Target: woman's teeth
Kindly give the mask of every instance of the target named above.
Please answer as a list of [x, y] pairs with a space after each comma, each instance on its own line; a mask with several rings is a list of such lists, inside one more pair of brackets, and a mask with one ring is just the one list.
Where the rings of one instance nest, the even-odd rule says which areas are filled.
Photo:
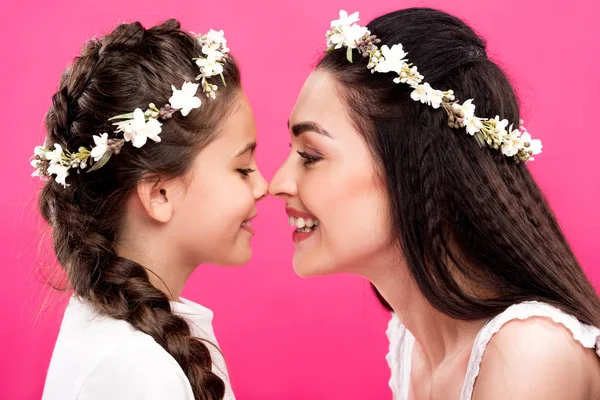
[[296, 227], [296, 232], [309, 232], [318, 228], [319, 222], [316, 218], [314, 219], [309, 218], [307, 219], [301, 218], [297, 218], [289, 215], [289, 224], [294, 227]]
[[243, 226], [251, 226], [251, 221], [247, 220], [249, 221], [245, 221], [240, 225]]

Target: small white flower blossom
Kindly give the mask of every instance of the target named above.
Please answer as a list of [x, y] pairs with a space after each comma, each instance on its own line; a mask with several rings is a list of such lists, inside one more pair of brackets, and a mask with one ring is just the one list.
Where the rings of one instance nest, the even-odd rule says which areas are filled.
[[497, 135], [501, 138], [502, 138], [508, 134], [506, 130], [507, 125], [508, 127], [509, 121], [506, 119], [502, 119], [501, 121], [499, 116], [496, 116], [494, 120], [495, 120], [494, 130]]
[[55, 175], [55, 181], [65, 187], [67, 187], [66, 180], [69, 174], [69, 167], [56, 163], [51, 163], [49, 167], [48, 168], [48, 174], [51, 175]]
[[427, 94], [428, 100], [430, 105], [435, 109], [439, 108], [443, 100], [444, 96], [443, 92], [440, 90], [436, 90], [430, 87], [428, 83], [424, 83], [428, 88], [427, 87], [428, 92]]
[[434, 108], [439, 108], [442, 102], [443, 98], [443, 91], [433, 89], [426, 81], [424, 84], [419, 85], [415, 88], [411, 94], [411, 98], [416, 101], [419, 101], [424, 104], [430, 105]]
[[202, 46], [202, 55], [195, 59], [196, 63], [200, 70], [200, 75], [196, 76], [196, 80], [202, 80], [202, 90], [209, 98], [216, 98], [215, 91], [211, 85], [206, 82], [206, 78], [221, 75], [224, 70], [222, 62], [225, 57], [229, 53], [229, 49], [226, 47], [227, 41], [224, 37], [223, 31], [210, 30], [208, 33], [202, 36], [197, 36], [197, 39]]
[[367, 66], [367, 68], [371, 70], [371, 74], [375, 72], [375, 68], [378, 64], [380, 62], [384, 59], [383, 58], [381, 51], [378, 49], [376, 49], [370, 53], [369, 58], [369, 62]]
[[134, 118], [130, 120], [125, 121], [118, 124], [118, 130], [123, 131], [125, 141], [131, 141], [134, 147], [140, 148], [146, 144], [148, 137], [156, 142], [161, 142], [159, 135], [162, 130], [161, 127], [162, 124], [157, 120], [153, 118], [149, 118], [147, 122], [145, 119], [144, 113], [140, 108], [136, 108], [134, 112]]
[[218, 45], [221, 49], [221, 53], [227, 53], [230, 51], [227, 47], [227, 41], [224, 36], [224, 31], [222, 30], [216, 31], [211, 29], [201, 38], [204, 40], [210, 45]]
[[473, 116], [465, 126], [465, 128], [468, 134], [473, 135], [478, 132], [480, 132], [483, 127], [484, 127], [481, 118], [474, 116]]
[[43, 146], [36, 146], [34, 149], [34, 156], [37, 157], [45, 157], [45, 155], [48, 150]]
[[356, 24], [359, 20], [359, 13], [356, 12], [349, 16], [345, 10], [340, 10], [340, 19], [331, 22], [331, 30], [326, 33], [327, 42], [328, 48], [337, 49], [344, 47], [350, 48], [352, 49], [357, 48], [357, 43], [366, 35], [370, 34], [367, 28]]
[[340, 39], [342, 39], [342, 42], [338, 44], [338, 47], [341, 43], [344, 47], [355, 49], [359, 41], [369, 32], [367, 28], [355, 24], [350, 26], [341, 26], [341, 32]]
[[61, 146], [57, 143], [53, 145], [55, 146], [53, 151], [48, 151], [45, 153], [45, 157], [50, 163], [61, 164], [62, 160], [63, 150]]
[[472, 119], [474, 116], [475, 108], [476, 108], [474, 104], [472, 103], [474, 99], [467, 99], [462, 105], [462, 110], [467, 124], [468, 120]]
[[529, 147], [524, 148], [528, 151], [531, 151], [533, 155], [541, 154], [542, 150], [542, 146], [543, 148], [541, 141], [538, 139], [533, 139], [532, 141], [531, 135], [527, 132], [523, 132], [521, 139], [523, 143], [529, 143]]
[[523, 146], [522, 138], [521, 137], [521, 133], [518, 129], [514, 129], [504, 138], [501, 146], [501, 150], [504, 155], [510, 157], [516, 155]]
[[199, 84], [188, 82], [184, 82], [180, 91], [174, 87], [176, 86], [172, 86], [173, 93], [169, 100], [170, 105], [174, 108], [179, 109], [179, 110], [183, 116], [187, 116], [192, 109], [199, 108], [201, 105], [201, 100], [196, 95]]
[[423, 76], [418, 73], [416, 65], [409, 68], [407, 66], [402, 69], [399, 77], [394, 79], [394, 83], [404, 83], [408, 85], [414, 89], [422, 82]]
[[356, 12], [350, 15], [344, 10], [340, 10], [339, 15], [339, 19], [331, 22], [331, 28], [335, 28], [341, 26], [349, 26], [359, 21], [360, 20], [359, 16], [359, 12]]
[[329, 32], [328, 31], [327, 44], [328, 48], [336, 49], [336, 50], [341, 48], [344, 46], [345, 40], [345, 36], [342, 32], [338, 30], [337, 33]]
[[223, 72], [223, 65], [216, 60], [212, 60], [212, 61], [207, 58], [201, 58], [195, 61], [200, 70], [203, 76], [210, 77], [218, 75]]
[[39, 166], [40, 160], [35, 159], [30, 162], [30, 163], [33, 168], [34, 168], [34, 172], [30, 175], [33, 177], [41, 177], [40, 172]]
[[427, 101], [427, 91], [424, 84], [421, 84], [414, 88], [414, 89], [411, 93], [411, 98], [415, 101], [420, 101], [425, 104]]
[[458, 108], [463, 112], [463, 124], [468, 134], [473, 135], [478, 132], [483, 128], [483, 124], [480, 118], [476, 117], [474, 114], [476, 106], [472, 103], [474, 99], [467, 99], [461, 106], [457, 103], [454, 104], [453, 107]]
[[396, 44], [390, 48], [386, 45], [381, 46], [381, 52], [383, 59], [378, 62], [374, 69], [377, 72], [383, 73], [394, 72], [401, 74], [402, 68], [406, 61], [404, 58], [406, 57], [407, 53], [403, 50], [402, 45]]
[[108, 149], [108, 133], [104, 133], [99, 136], [97, 135], [92, 136], [95, 143], [95, 147], [93, 147], [90, 154], [96, 162], [100, 160], [104, 155]]
[[202, 47], [202, 51], [205, 56], [204, 58], [210, 63], [214, 63], [223, 59], [224, 58], [224, 54], [217, 48], [218, 47], [214, 45], [212, 46], [204, 46]]

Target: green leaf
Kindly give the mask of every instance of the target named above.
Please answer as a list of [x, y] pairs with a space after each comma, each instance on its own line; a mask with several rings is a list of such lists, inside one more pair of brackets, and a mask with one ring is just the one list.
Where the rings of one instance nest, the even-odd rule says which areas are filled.
[[351, 63], [353, 62], [352, 57], [352, 49], [351, 47], [347, 47], [347, 50], [346, 55], [349, 62]]
[[129, 114], [124, 114], [116, 116], [109, 118], [109, 121], [119, 119], [133, 119], [134, 117], [134, 113], [127, 113]]
[[86, 172], [88, 173], [97, 170], [103, 166], [108, 162], [112, 155], [112, 153], [108, 151], [107, 151], [100, 160], [99, 160], [92, 165]]
[[220, 75], [220, 76], [224, 85], [225, 86], [226, 86], [226, 82], [222, 72]]

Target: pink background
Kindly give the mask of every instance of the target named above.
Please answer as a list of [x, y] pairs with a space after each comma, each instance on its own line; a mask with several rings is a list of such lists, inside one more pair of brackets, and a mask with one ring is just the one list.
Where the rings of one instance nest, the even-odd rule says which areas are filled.
[[[536, 0], [376, 1], [367, 6], [364, 1], [305, 0], [301, 3], [263, 0], [183, 1], [148, 0], [140, 1], [11, 1], [3, 3], [3, 23], [0, 29], [2, 138], [0, 206], [0, 399], [39, 399], [66, 297], [40, 284], [36, 268], [51, 256], [39, 250], [40, 225], [35, 208], [35, 195], [40, 183], [30, 177], [29, 156], [43, 138], [42, 120], [63, 69], [78, 52], [85, 39], [110, 31], [118, 22], [140, 20], [148, 27], [169, 17], [179, 18], [186, 30], [205, 31], [210, 28], [223, 29], [242, 68], [245, 88], [256, 110], [259, 141], [258, 161], [265, 178], [270, 179], [288, 151], [287, 119], [301, 85], [324, 46], [324, 32], [340, 8], [361, 11], [362, 22], [394, 9], [418, 5], [439, 7], [469, 21], [489, 42], [489, 53], [508, 70], [523, 101], [527, 129], [544, 142], [544, 153], [530, 166], [547, 195], [579, 259], [596, 285], [600, 288], [600, 256], [597, 232], [600, 228], [600, 170], [598, 116], [600, 41], [596, 20], [600, 7], [596, 0], [547, 1], [542, 3]], [[388, 399], [385, 331], [387, 316], [375, 301], [366, 282], [351, 276], [333, 276], [303, 280], [295, 275], [290, 264], [294, 246], [281, 201], [270, 198], [260, 204], [253, 260], [246, 268], [200, 267], [187, 286], [184, 295], [215, 310], [217, 335], [228, 360], [233, 386], [239, 399]]]

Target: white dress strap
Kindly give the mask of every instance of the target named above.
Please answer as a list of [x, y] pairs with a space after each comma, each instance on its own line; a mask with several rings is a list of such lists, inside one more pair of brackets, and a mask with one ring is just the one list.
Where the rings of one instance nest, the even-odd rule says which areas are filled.
[[600, 357], [600, 329], [584, 324], [574, 317], [553, 306], [540, 302], [532, 301], [513, 305], [487, 323], [480, 331], [476, 338], [472, 351], [460, 399], [463, 400], [470, 400], [473, 392], [475, 381], [479, 373], [481, 362], [487, 345], [495, 333], [496, 333], [508, 322], [515, 319], [524, 320], [533, 317], [544, 317], [552, 319], [556, 323], [561, 324], [567, 328], [572, 334], [574, 339], [582, 344], [585, 348], [596, 348], [596, 351]]
[[414, 338], [410, 332], [402, 325], [396, 314], [392, 314], [392, 318], [390, 319], [386, 333], [389, 340], [389, 350], [386, 357], [391, 373], [389, 385], [397, 400], [407, 400], [410, 386], [412, 351], [414, 342]]

